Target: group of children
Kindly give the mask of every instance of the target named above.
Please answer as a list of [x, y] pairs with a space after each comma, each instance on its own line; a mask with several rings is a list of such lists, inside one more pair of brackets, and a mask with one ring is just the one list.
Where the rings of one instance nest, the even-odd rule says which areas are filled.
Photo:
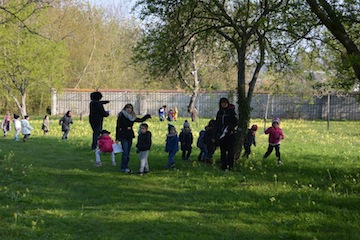
[[[6, 137], [8, 133], [11, 129], [11, 122], [13, 122], [15, 132], [14, 137], [14, 141], [19, 141], [19, 136], [20, 132], [22, 133], [23, 137], [23, 142], [26, 142], [27, 140], [30, 136], [33, 129], [29, 122], [30, 117], [26, 114], [22, 120], [20, 120], [20, 116], [16, 114], [13, 115], [13, 121], [11, 121], [11, 117], [10, 114], [7, 114], [3, 121], [1, 125], [1, 127], [4, 133], [4, 137]], [[70, 129], [70, 124], [72, 124], [73, 123], [71, 115], [71, 111], [67, 111], [67, 112], [59, 121], [59, 126], [60, 124], [63, 132], [62, 140], [63, 139], [67, 139]], [[43, 132], [44, 135], [49, 132], [50, 127], [50, 123], [49, 116], [45, 115], [43, 119], [43, 122], [41, 128]]]
[[168, 113], [166, 111], [166, 105], [163, 105], [158, 111], [159, 120], [161, 121], [165, 121], [166, 118], [169, 121], [176, 121], [178, 117], [178, 109], [175, 107], [170, 109]]
[[[280, 119], [275, 117], [272, 121], [272, 126], [268, 128], [264, 131], [264, 133], [269, 135], [268, 143], [268, 148], [266, 152], [263, 157], [263, 161], [272, 153], [273, 149], [275, 149], [278, 165], [283, 165], [283, 163], [281, 159], [280, 148], [280, 143], [281, 139], [284, 139], [284, 135], [282, 129], [279, 127], [280, 123]], [[244, 152], [243, 157], [244, 157], [248, 158], [251, 153], [251, 147], [252, 145], [256, 146], [256, 142], [255, 137], [257, 129], [258, 131], [258, 126], [256, 125], [252, 125], [252, 127], [248, 130], [244, 145]]]
[[[25, 143], [30, 136], [31, 132], [34, 128], [30, 125], [29, 120], [29, 116], [27, 115], [26, 114], [22, 120], [19, 120], [20, 116], [14, 113], [13, 117], [14, 117], [13, 121], [15, 133], [14, 135], [14, 139], [15, 141], [19, 141], [19, 135], [21, 131], [23, 136], [23, 140]], [[2, 123], [1, 128], [2, 128], [4, 133], [4, 137], [6, 137], [11, 129], [11, 118], [10, 114], [7, 114]]]
[[[168, 132], [166, 136], [166, 140], [165, 151], [169, 154], [165, 168], [168, 169], [175, 167], [175, 155], [180, 149], [182, 152], [182, 160], [190, 160], [192, 150], [193, 138], [189, 122], [186, 119], [179, 136], [174, 125], [168, 124]], [[204, 130], [200, 131], [196, 146], [201, 150], [197, 160], [207, 163], [212, 163], [212, 158], [217, 146], [216, 125], [215, 120], [210, 120]], [[149, 168], [148, 157], [152, 142], [152, 137], [151, 133], [148, 129], [148, 124], [144, 123], [141, 123], [139, 129], [136, 147], [139, 155], [140, 163], [139, 174], [142, 175], [149, 172]], [[280, 140], [284, 138], [284, 135], [280, 126], [280, 118], [275, 118], [272, 122], [272, 126], [265, 130], [264, 134], [269, 134], [269, 142], [268, 149], [262, 159], [266, 159], [272, 152], [275, 149], [279, 166], [283, 164], [281, 160], [280, 151]], [[116, 166], [115, 158], [113, 148], [114, 142], [109, 135], [111, 133], [106, 130], [102, 130], [98, 142], [98, 148], [96, 152], [96, 166], [101, 166], [100, 154], [105, 153], [111, 153], [112, 165]], [[252, 145], [256, 146], [255, 136], [258, 129], [258, 125], [252, 125], [250, 129], [248, 129], [246, 138], [244, 144], [244, 152], [243, 157], [248, 158], [251, 153], [251, 147]]]

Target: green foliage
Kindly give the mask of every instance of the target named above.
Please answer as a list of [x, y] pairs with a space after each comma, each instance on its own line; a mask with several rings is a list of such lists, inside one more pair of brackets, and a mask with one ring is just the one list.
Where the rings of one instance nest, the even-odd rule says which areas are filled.
[[[149, 157], [150, 173], [141, 177], [136, 174], [121, 174], [118, 167], [111, 167], [110, 155], [101, 155], [103, 166], [99, 168], [94, 167], [95, 153], [90, 151], [91, 129], [87, 120], [74, 119], [68, 142], [62, 140], [57, 118], [51, 117], [50, 134], [43, 136], [41, 130], [41, 117], [29, 120], [35, 129], [27, 143], [15, 142], [9, 137], [0, 139], [0, 218], [1, 222], [0, 233], [3, 239], [187, 239], [358, 239], [360, 235], [358, 204], [359, 200], [360, 163], [358, 154], [359, 134], [356, 122], [331, 122], [330, 130], [326, 131], [326, 121], [283, 120], [281, 125], [286, 137], [282, 142], [281, 149], [284, 165], [278, 168], [274, 154], [269, 156], [262, 168], [261, 159], [267, 148], [267, 136], [257, 132], [257, 146], [253, 148], [249, 160], [242, 159], [236, 163], [236, 172], [224, 172], [219, 170], [219, 149], [215, 155], [216, 165], [202, 164], [196, 160], [198, 149], [193, 145], [192, 161], [182, 161], [179, 152], [176, 157], [176, 169], [164, 170], [167, 156], [163, 149], [168, 122], [158, 122], [155, 118], [148, 122], [154, 141]], [[134, 148], [131, 153], [130, 167], [136, 172], [140, 163]], [[105, 118], [105, 127], [115, 135], [116, 118]], [[191, 125], [195, 138], [209, 119], [201, 119], [198, 127]], [[174, 123], [179, 132], [185, 118]], [[262, 126], [262, 119], [252, 119], [250, 123]], [[116, 159], [119, 166], [121, 156], [117, 154]]]

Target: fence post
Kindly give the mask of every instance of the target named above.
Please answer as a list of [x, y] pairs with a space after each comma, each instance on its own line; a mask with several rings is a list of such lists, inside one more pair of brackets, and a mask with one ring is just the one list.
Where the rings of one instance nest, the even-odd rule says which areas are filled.
[[52, 98], [51, 107], [51, 115], [56, 115], [58, 114], [57, 110], [58, 108], [57, 104], [58, 106], [57, 97], [57, 92], [56, 90], [52, 88], [51, 91], [51, 100]]

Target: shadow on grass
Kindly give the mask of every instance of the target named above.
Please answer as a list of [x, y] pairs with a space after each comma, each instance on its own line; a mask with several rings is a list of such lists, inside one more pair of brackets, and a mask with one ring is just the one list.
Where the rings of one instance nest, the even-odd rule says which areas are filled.
[[[2, 208], [2, 220], [7, 223], [0, 231], [3, 236], [16, 239], [209, 239], [311, 239], [315, 238], [322, 239], [355, 239], [359, 237], [360, 229], [357, 223], [360, 215], [356, 213], [358, 197], [350, 191], [349, 196], [345, 195], [345, 188], [328, 189], [334, 182], [339, 184], [345, 181], [342, 177], [356, 172], [348, 172], [344, 169], [333, 167], [325, 168], [310, 161], [317, 159], [318, 155], [306, 156], [310, 162], [290, 161], [280, 168], [271, 162], [264, 169], [244, 167], [241, 171], [225, 173], [212, 166], [189, 162], [178, 161], [178, 169], [163, 170], [167, 155], [159, 150], [164, 146], [154, 145], [155, 152], [150, 161], [151, 173], [141, 177], [134, 174], [120, 174], [117, 169], [110, 165], [110, 156], [103, 155], [104, 168], [93, 168], [94, 153], [90, 151], [88, 145], [80, 140], [62, 141], [58, 139], [38, 139], [34, 138], [25, 143], [11, 143], [7, 141], [1, 141], [4, 157], [12, 150], [15, 154], [13, 161], [22, 162], [14, 170], [21, 171], [23, 165], [33, 165], [33, 169], [28, 171], [28, 176], [13, 182], [4, 182], [16, 191], [21, 184], [27, 185], [30, 190], [27, 197], [17, 200], [12, 199], [7, 193], [0, 195], [9, 208]], [[133, 153], [131, 157], [131, 164], [134, 169], [138, 166], [138, 157]], [[19, 213], [15, 225], [14, 212]], [[9, 160], [6, 164], [14, 164]], [[120, 162], [119, 155], [116, 161]]]

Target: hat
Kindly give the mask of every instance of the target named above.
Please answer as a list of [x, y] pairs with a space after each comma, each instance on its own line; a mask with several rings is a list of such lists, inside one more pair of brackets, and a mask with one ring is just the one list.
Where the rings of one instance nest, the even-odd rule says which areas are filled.
[[102, 135], [105, 134], [110, 134], [112, 133], [106, 130], [101, 130], [100, 134]]
[[274, 118], [272, 121], [272, 123], [277, 122], [275, 123], [280, 124], [280, 119], [278, 118]]
[[258, 126], [256, 125], [252, 125], [251, 128], [251, 130], [257, 131], [258, 130]]
[[170, 129], [174, 128], [175, 130], [175, 126], [170, 124], [168, 124], [168, 131], [170, 131]]
[[183, 125], [184, 128], [190, 128], [190, 124], [186, 119]]

